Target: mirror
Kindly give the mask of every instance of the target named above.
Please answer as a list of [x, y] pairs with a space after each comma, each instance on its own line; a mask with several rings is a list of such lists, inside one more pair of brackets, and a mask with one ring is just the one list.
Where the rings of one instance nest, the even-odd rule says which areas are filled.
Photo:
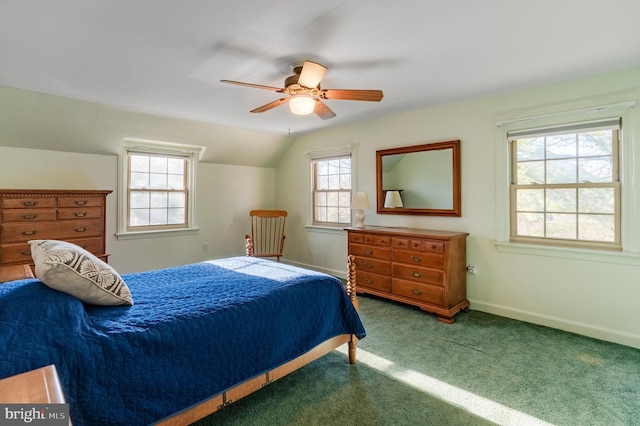
[[425, 215], [444, 216], [461, 216], [460, 141], [456, 140], [405, 147], [388, 149], [376, 151], [377, 207], [377, 212], [384, 214]]

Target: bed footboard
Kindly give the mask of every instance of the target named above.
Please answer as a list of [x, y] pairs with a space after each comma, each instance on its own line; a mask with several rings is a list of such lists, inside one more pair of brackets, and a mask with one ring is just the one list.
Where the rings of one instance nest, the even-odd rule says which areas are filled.
[[[310, 351], [283, 365], [251, 379], [212, 397], [194, 406], [177, 413], [154, 424], [158, 426], [176, 426], [191, 423], [213, 413], [279, 379], [338, 348], [346, 343], [348, 344], [348, 355], [350, 364], [356, 364], [356, 347], [357, 337], [352, 334], [343, 334], [330, 339], [320, 344]], [[348, 263], [347, 282], [345, 287], [351, 301], [357, 310], [358, 304], [356, 293], [356, 270], [355, 259], [354, 255], [348, 255]], [[249, 252], [249, 244], [247, 247]]]
[[[347, 276], [346, 291], [357, 311], [359, 307], [356, 292], [356, 269], [355, 258], [352, 254], [348, 256], [347, 266], [348, 266]], [[349, 360], [350, 364], [356, 364], [356, 345], [357, 339], [355, 335], [352, 335], [350, 340], [348, 344], [348, 350]]]

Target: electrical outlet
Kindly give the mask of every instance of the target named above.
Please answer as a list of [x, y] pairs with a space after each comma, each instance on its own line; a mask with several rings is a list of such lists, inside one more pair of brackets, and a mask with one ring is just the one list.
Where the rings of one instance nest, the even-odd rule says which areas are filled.
[[203, 244], [202, 248], [203, 252], [207, 252], [208, 250], [208, 243], [203, 243]]
[[477, 266], [475, 265], [467, 265], [466, 268], [467, 272], [471, 274], [477, 274]]

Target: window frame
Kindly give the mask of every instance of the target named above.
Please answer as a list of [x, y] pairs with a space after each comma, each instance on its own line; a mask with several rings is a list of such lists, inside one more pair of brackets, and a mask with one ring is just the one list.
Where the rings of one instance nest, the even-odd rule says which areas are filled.
[[[584, 248], [621, 251], [621, 218], [620, 199], [621, 195], [620, 186], [620, 117], [610, 120], [600, 120], [578, 123], [568, 123], [562, 126], [558, 126], [514, 132], [507, 132], [507, 141], [509, 145], [510, 157], [510, 242]], [[612, 188], [614, 193], [613, 211], [611, 215], [614, 219], [614, 240], [610, 242], [580, 239], [578, 234], [575, 239], [568, 238], [564, 239], [546, 236], [528, 236], [518, 234], [517, 223], [517, 215], [520, 211], [517, 205], [517, 196], [518, 190], [527, 189], [536, 189], [544, 191], [558, 189], [573, 189], [577, 192], [589, 188]], [[551, 183], [522, 183], [517, 181], [518, 166], [517, 151], [517, 144], [519, 140], [535, 137], [550, 137], [564, 135], [585, 133], [605, 129], [612, 130], [612, 178], [611, 182], [579, 182], [577, 173], [575, 182]], [[575, 212], [564, 212], [564, 214], [576, 214], [576, 231], [579, 231], [579, 216], [582, 214], [577, 203]], [[543, 163], [545, 171], [550, 163], [556, 158], [547, 158], [545, 149], [544, 158], [535, 160]], [[563, 159], [575, 159], [577, 164], [582, 157], [576, 152], [575, 158], [568, 156]], [[550, 213], [545, 204], [541, 212], [544, 216]], [[546, 234], [546, 220], [543, 228]], [[576, 194], [577, 201], [580, 197]]]
[[[197, 167], [198, 161], [204, 152], [204, 147], [167, 142], [153, 141], [140, 139], [124, 138], [119, 156], [120, 171], [119, 178], [118, 231], [116, 235], [118, 239], [140, 238], [184, 234], [192, 234], [198, 231], [196, 220], [196, 201], [197, 193], [196, 189]], [[153, 225], [134, 227], [129, 226], [130, 210], [130, 154], [137, 154], [173, 158], [182, 158], [186, 160], [185, 167], [185, 185], [184, 192], [186, 196], [185, 211], [185, 219], [186, 223], [178, 225]], [[162, 192], [168, 192], [164, 188]]]
[[[355, 174], [355, 155], [350, 144], [342, 147], [331, 148], [320, 151], [307, 152], [309, 159], [309, 199], [308, 203], [309, 209], [308, 220], [311, 227], [335, 229], [351, 226], [352, 222], [351, 198], [354, 190]], [[350, 189], [332, 190], [328, 192], [348, 192], [348, 202], [349, 218], [348, 222], [337, 222], [319, 221], [315, 220], [315, 197], [316, 191], [315, 187], [316, 177], [316, 164], [320, 161], [327, 161], [341, 159], [346, 159], [347, 157], [350, 161]]]
[[[637, 171], [640, 167], [640, 112], [637, 107], [640, 96], [639, 92], [621, 100], [616, 93], [577, 100], [545, 107], [540, 106], [502, 112], [497, 116], [495, 136], [496, 174], [496, 188], [495, 233], [494, 246], [500, 252], [562, 258], [628, 265], [640, 266], [640, 175]], [[544, 245], [510, 241], [510, 179], [511, 161], [507, 135], [511, 131], [537, 127], [549, 127], [562, 125], [567, 123], [605, 119], [618, 117], [622, 119], [620, 151], [621, 213], [621, 251], [612, 251]]]

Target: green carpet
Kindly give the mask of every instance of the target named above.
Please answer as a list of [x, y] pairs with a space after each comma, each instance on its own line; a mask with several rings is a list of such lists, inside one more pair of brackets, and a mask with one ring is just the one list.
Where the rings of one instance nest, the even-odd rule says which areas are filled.
[[197, 425], [468, 425], [500, 424], [509, 425], [640, 425], [640, 350], [475, 311], [459, 314], [454, 325], [442, 324], [432, 315], [408, 306], [364, 296], [360, 296], [360, 312], [368, 334], [358, 345], [358, 364], [349, 366], [344, 350], [336, 351], [253, 394], [200, 421]]

